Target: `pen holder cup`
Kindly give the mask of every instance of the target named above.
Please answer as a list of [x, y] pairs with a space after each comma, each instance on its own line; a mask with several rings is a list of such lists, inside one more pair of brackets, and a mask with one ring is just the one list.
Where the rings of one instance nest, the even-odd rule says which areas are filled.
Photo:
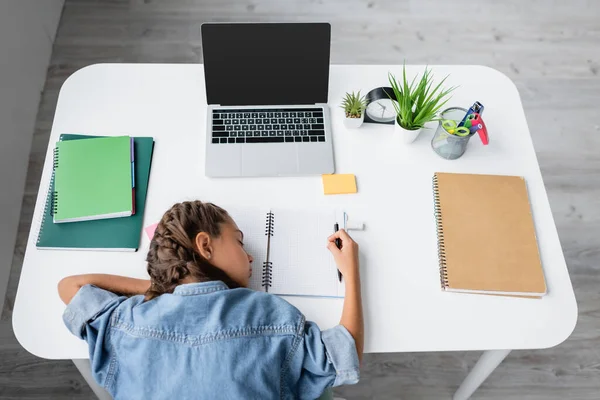
[[459, 158], [463, 155], [466, 150], [469, 139], [476, 133], [471, 133], [466, 136], [459, 136], [448, 132], [441, 123], [446, 120], [455, 121], [456, 125], [458, 125], [466, 114], [467, 110], [459, 107], [452, 107], [443, 111], [440, 115], [439, 124], [431, 142], [432, 149], [440, 156], [445, 159], [452, 160]]

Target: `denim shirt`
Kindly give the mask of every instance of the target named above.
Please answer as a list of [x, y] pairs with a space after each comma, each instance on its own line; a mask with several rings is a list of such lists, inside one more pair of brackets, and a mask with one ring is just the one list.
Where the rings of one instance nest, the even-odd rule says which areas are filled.
[[82, 286], [65, 310], [63, 319], [70, 332], [88, 343], [93, 377], [116, 399], [317, 399], [327, 387], [359, 382], [358, 358], [353, 338], [342, 325], [322, 331], [314, 323], [306, 321], [302, 313], [283, 299], [273, 295], [242, 288], [230, 289], [221, 281], [179, 285], [172, 294], [165, 294], [144, 303], [144, 296], [121, 297], [91, 285]]

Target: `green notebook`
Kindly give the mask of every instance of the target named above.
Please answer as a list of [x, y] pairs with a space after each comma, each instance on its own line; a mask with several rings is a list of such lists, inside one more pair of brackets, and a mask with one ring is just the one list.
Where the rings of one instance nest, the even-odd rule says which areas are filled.
[[[135, 195], [136, 211], [135, 215], [129, 217], [88, 221], [59, 224], [54, 224], [52, 218], [52, 195], [54, 188], [53, 179], [51, 180], [41, 225], [36, 245], [38, 249], [100, 250], [117, 251], [134, 251], [138, 248], [141, 235], [146, 198], [154, 143], [152, 137], [134, 137], [134, 143], [135, 149], [134, 153], [135, 161]], [[63, 134], [59, 140], [64, 141], [69, 141], [81, 139], [90, 140], [90, 136]]]
[[133, 158], [131, 144], [131, 139], [128, 135], [117, 137], [105, 137], [71, 141], [59, 141], [55, 149], [54, 172], [55, 176], [54, 207], [54, 223], [72, 222], [131, 216], [133, 211], [132, 180], [132, 166]]

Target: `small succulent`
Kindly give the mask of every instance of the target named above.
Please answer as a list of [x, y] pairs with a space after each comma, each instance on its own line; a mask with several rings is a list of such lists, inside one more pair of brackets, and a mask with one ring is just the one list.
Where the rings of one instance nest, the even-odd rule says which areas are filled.
[[367, 105], [367, 101], [365, 97], [360, 95], [360, 91], [357, 93], [346, 93], [341, 105], [345, 112], [347, 118], [360, 118]]

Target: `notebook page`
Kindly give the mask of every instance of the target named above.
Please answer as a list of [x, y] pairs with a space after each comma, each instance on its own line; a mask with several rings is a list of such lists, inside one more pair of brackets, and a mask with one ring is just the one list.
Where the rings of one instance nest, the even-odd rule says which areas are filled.
[[252, 270], [252, 275], [249, 282], [249, 288], [259, 291], [264, 291], [262, 284], [262, 276], [263, 264], [266, 260], [267, 240], [265, 233], [266, 216], [270, 209], [229, 207], [227, 210], [234, 220], [244, 235], [244, 247], [248, 253], [252, 255], [255, 261], [251, 264]]
[[343, 297], [343, 283], [339, 284], [335, 263], [333, 257], [327, 248], [327, 237], [333, 233], [333, 228], [336, 221], [336, 211], [304, 211], [285, 209], [273, 209], [274, 219], [274, 234], [271, 239], [270, 258], [273, 267], [272, 284], [269, 292], [274, 294], [328, 297]]

